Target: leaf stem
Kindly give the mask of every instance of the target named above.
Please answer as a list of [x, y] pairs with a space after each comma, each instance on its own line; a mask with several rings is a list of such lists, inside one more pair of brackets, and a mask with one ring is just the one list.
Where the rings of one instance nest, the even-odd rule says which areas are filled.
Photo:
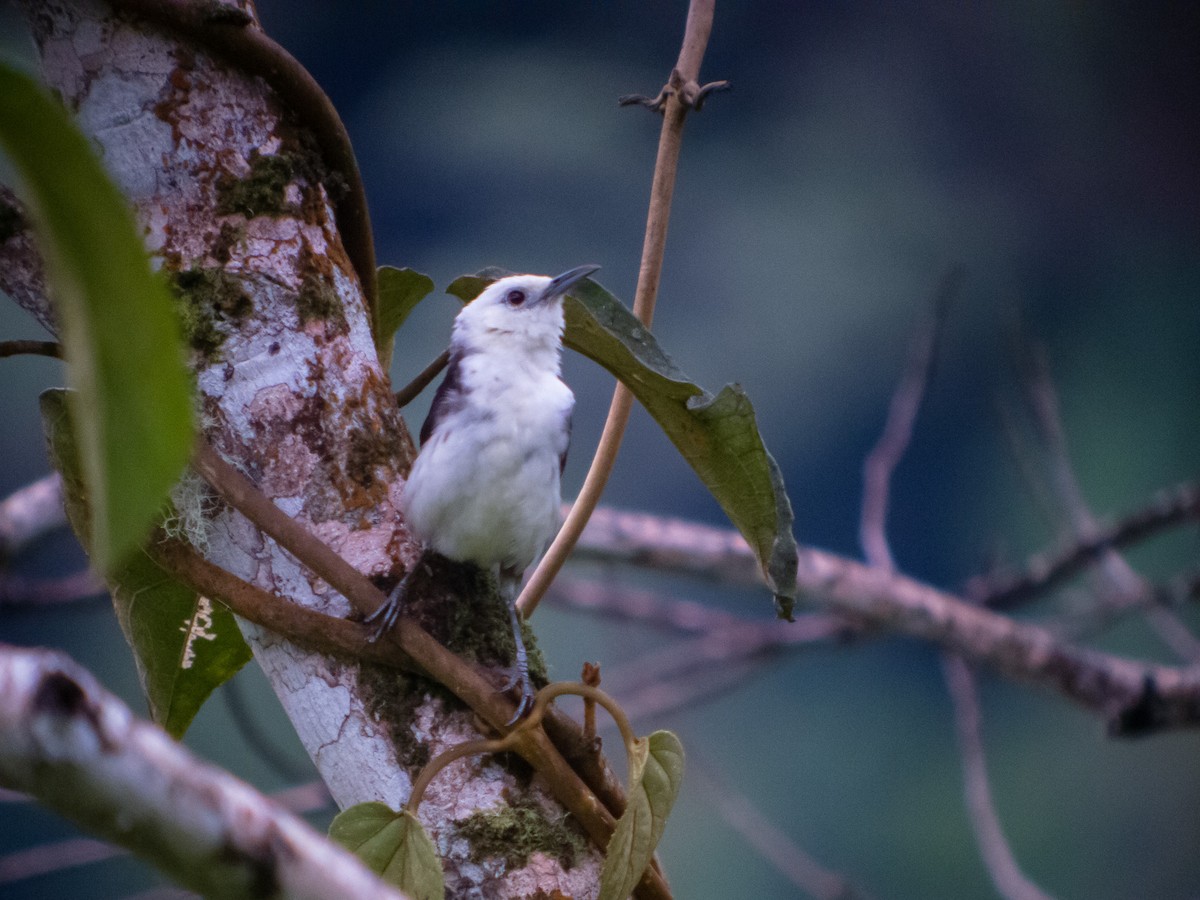
[[[661, 129], [633, 310], [636, 317], [648, 328], [651, 324], [660, 281], [672, 200], [686, 115], [691, 107], [685, 87], [695, 83], [711, 29], [714, 0], [691, 0], [680, 56], [667, 88]], [[597, 505], [613, 469], [632, 407], [634, 395], [619, 382], [614, 391], [607, 419], [592, 463], [578, 496], [562, 527], [518, 598], [517, 607], [525, 617], [531, 616], [577, 542], [587, 522]]]

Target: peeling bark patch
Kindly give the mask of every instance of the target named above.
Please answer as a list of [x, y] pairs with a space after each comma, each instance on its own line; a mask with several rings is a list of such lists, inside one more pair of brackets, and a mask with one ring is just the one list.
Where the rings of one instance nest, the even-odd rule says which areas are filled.
[[459, 835], [469, 841], [471, 862], [479, 863], [492, 859], [503, 859], [508, 869], [524, 867], [534, 852], [540, 852], [556, 860], [566, 872], [574, 867], [588, 846], [586, 839], [578, 829], [570, 827], [565, 820], [551, 820], [532, 797], [510, 798], [511, 805], [489, 811], [479, 811], [455, 823]]

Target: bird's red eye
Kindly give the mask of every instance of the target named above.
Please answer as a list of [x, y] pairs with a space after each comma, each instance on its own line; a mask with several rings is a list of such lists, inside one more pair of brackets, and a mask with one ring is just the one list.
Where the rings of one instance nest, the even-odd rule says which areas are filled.
[[526, 300], [526, 295], [524, 291], [514, 289], [509, 292], [506, 297], [507, 304], [513, 307], [520, 307]]

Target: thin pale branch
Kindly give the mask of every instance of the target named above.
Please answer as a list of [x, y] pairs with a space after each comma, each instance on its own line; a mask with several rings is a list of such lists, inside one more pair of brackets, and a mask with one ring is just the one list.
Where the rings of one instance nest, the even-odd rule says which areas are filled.
[[[562, 527], [518, 598], [517, 605], [526, 618], [532, 614], [573, 549], [597, 505], [613, 469], [633, 403], [633, 394], [619, 382], [614, 391], [607, 419], [591, 466], [575, 502]], [[677, 90], [665, 103], [640, 266], [633, 307], [634, 314], [647, 328], [651, 325], [661, 274], [684, 123], [690, 107]], [[691, 0], [680, 57], [671, 79], [679, 77], [686, 83], [695, 83], [711, 29], [714, 0]]]
[[86, 569], [68, 576], [53, 578], [31, 578], [0, 572], [0, 608], [40, 607], [71, 604], [107, 593], [107, 588], [102, 579], [90, 570]]
[[60, 474], [52, 473], [15, 491], [0, 502], [0, 560], [13, 557], [22, 548], [46, 533], [65, 526], [67, 522], [62, 499], [62, 482]]
[[1003, 571], [974, 577], [965, 584], [964, 593], [975, 601], [997, 609], [1009, 608], [1055, 588], [1093, 564], [1109, 550], [1124, 548], [1145, 540], [1173, 527], [1189, 522], [1200, 521], [1200, 484], [1191, 482], [1163, 492], [1149, 504], [1120, 518], [1114, 523], [1106, 526], [1098, 525], [1092, 534], [1056, 551], [1033, 557], [1021, 571]]
[[[1107, 718], [1113, 733], [1129, 735], [1200, 724], [1200, 670], [1146, 664], [1064, 643], [1044, 628], [1011, 619], [929, 585], [814, 548], [801, 548], [796, 579], [800, 593], [829, 611], [855, 622], [931, 641], [964, 654], [971, 661], [988, 665], [1009, 677], [1051, 688], [1086, 708]], [[688, 571], [690, 562], [706, 577], [714, 574], [712, 527], [695, 525], [698, 549], [694, 561], [689, 558], [687, 524], [677, 521], [655, 527], [649, 514], [638, 517], [647, 540], [659, 534], [662, 555], [671, 559], [675, 571]], [[753, 552], [728, 531], [719, 556], [721, 572], [738, 583], [761, 584], [761, 577], [753, 568]], [[1131, 528], [1141, 538], [1162, 529], [1161, 516], [1154, 516], [1155, 526]], [[607, 537], [590, 549], [597, 558], [607, 552]], [[661, 551], [650, 545], [638, 558], [654, 558]], [[1177, 514], [1165, 517], [1175, 524], [1188, 518]], [[618, 547], [617, 556], [628, 558], [627, 547]]]
[[[928, 384], [945, 310], [961, 273], [954, 273], [943, 282], [935, 313], [914, 338], [906, 370], [895, 390], [884, 431], [864, 466], [865, 482], [861, 536], [868, 562], [888, 570], [895, 569], [886, 535], [886, 515], [892, 473], [909, 446], [916, 415]], [[1049, 900], [1023, 876], [1008, 845], [991, 798], [981, 734], [981, 718], [970, 670], [960, 654], [947, 649], [942, 655], [944, 678], [953, 702], [964, 775], [964, 796], [968, 813], [983, 860], [998, 891], [1008, 900]]]
[[[1058, 396], [1045, 349], [1042, 345], [1025, 343], [1026, 352], [1021, 355], [1023, 392], [1045, 454], [1055, 497], [1061, 511], [1062, 529], [1071, 540], [1086, 539], [1096, 533], [1097, 522], [1087, 502], [1071, 462]], [[1155, 595], [1152, 587], [1115, 549], [1109, 548], [1101, 554], [1090, 574], [1102, 605], [1129, 608], [1144, 607], [1138, 598]], [[1170, 611], [1160, 606], [1145, 608], [1145, 619], [1166, 645], [1185, 661], [1200, 661], [1200, 643], [1183, 622]]]
[[1023, 874], [1009, 846], [994, 806], [989, 785], [981, 733], [982, 720], [974, 677], [967, 663], [957, 654], [943, 654], [943, 673], [953, 702], [957, 736], [962, 763], [967, 813], [988, 872], [998, 893], [1007, 900], [1050, 900], [1049, 896]]
[[943, 278], [932, 307], [912, 338], [905, 370], [891, 398], [887, 419], [879, 439], [866, 458], [863, 469], [864, 489], [860, 520], [860, 542], [867, 560], [874, 565], [892, 569], [894, 564], [886, 534], [886, 522], [892, 474], [910, 444], [916, 417], [933, 371], [936, 352], [947, 311], [961, 284], [962, 269], [954, 269]]
[[186, 885], [207, 895], [234, 898], [260, 896], [398, 898], [403, 896], [374, 877], [354, 856], [316, 833], [310, 826], [228, 774], [201, 761], [158, 728], [138, 720], [122, 702], [104, 690], [86, 670], [58, 652], [0, 647], [0, 777], [7, 786], [24, 790], [88, 830], [128, 847]]
[[[126, 855], [130, 852], [127, 848], [92, 838], [80, 837], [40, 844], [0, 856], [0, 886]], [[295, 815], [303, 815], [327, 808], [333, 803], [324, 784], [318, 780], [286, 789], [271, 795], [272, 800]]]

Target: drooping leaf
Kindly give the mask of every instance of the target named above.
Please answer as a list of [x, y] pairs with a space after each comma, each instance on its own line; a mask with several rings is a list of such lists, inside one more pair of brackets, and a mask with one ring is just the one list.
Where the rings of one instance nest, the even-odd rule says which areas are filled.
[[684, 758], [682, 745], [673, 733], [658, 730], [647, 738], [638, 738], [629, 752], [629, 784], [627, 808], [618, 821], [608, 846], [601, 878], [600, 900], [625, 900], [640, 880], [650, 862], [678, 793], [683, 774]]
[[[236, 673], [252, 656], [231, 613], [222, 604], [208, 600], [176, 580], [140, 550], [126, 556], [121, 566], [107, 577], [119, 623], [131, 647], [152, 718], [174, 737], [181, 737], [210, 693]], [[81, 476], [80, 449], [74, 439], [66, 390], [54, 389], [42, 393], [40, 401], [47, 441], [56, 467], [63, 475], [65, 501], [70, 522], [85, 546], [90, 539], [91, 524], [88, 494]]]
[[[650, 332], [614, 297], [589, 278], [575, 287], [564, 303], [566, 321], [565, 344], [603, 366], [627, 386], [669, 437], [756, 553], [781, 618], [791, 618], [795, 588], [797, 549], [792, 532], [793, 514], [778, 465], [762, 443], [751, 402], [739, 385], [728, 385], [714, 396], [690, 380], [662, 349]], [[509, 273], [490, 268], [475, 276], [462, 276], [449, 285], [448, 292], [468, 302], [494, 280]]]
[[334, 818], [329, 831], [330, 838], [357, 855], [365, 865], [387, 882], [397, 887], [416, 900], [442, 900], [445, 895], [442, 867], [434, 846], [418, 820], [405, 809], [398, 813], [379, 801], [358, 804], [343, 811]]
[[0, 63], [0, 145], [24, 180], [24, 195], [45, 262], [71, 382], [77, 391], [70, 405], [93, 512], [92, 559], [100, 570], [112, 572], [145, 536], [188, 459], [194, 441], [191, 390], [178, 323], [166, 284], [152, 272], [140, 234], [125, 200], [106, 175], [85, 137], [75, 128], [61, 105], [28, 77]]
[[419, 301], [431, 292], [434, 286], [432, 279], [411, 269], [381, 266], [377, 273], [378, 295], [373, 326], [375, 343], [382, 366], [386, 370], [390, 364], [395, 334]]

